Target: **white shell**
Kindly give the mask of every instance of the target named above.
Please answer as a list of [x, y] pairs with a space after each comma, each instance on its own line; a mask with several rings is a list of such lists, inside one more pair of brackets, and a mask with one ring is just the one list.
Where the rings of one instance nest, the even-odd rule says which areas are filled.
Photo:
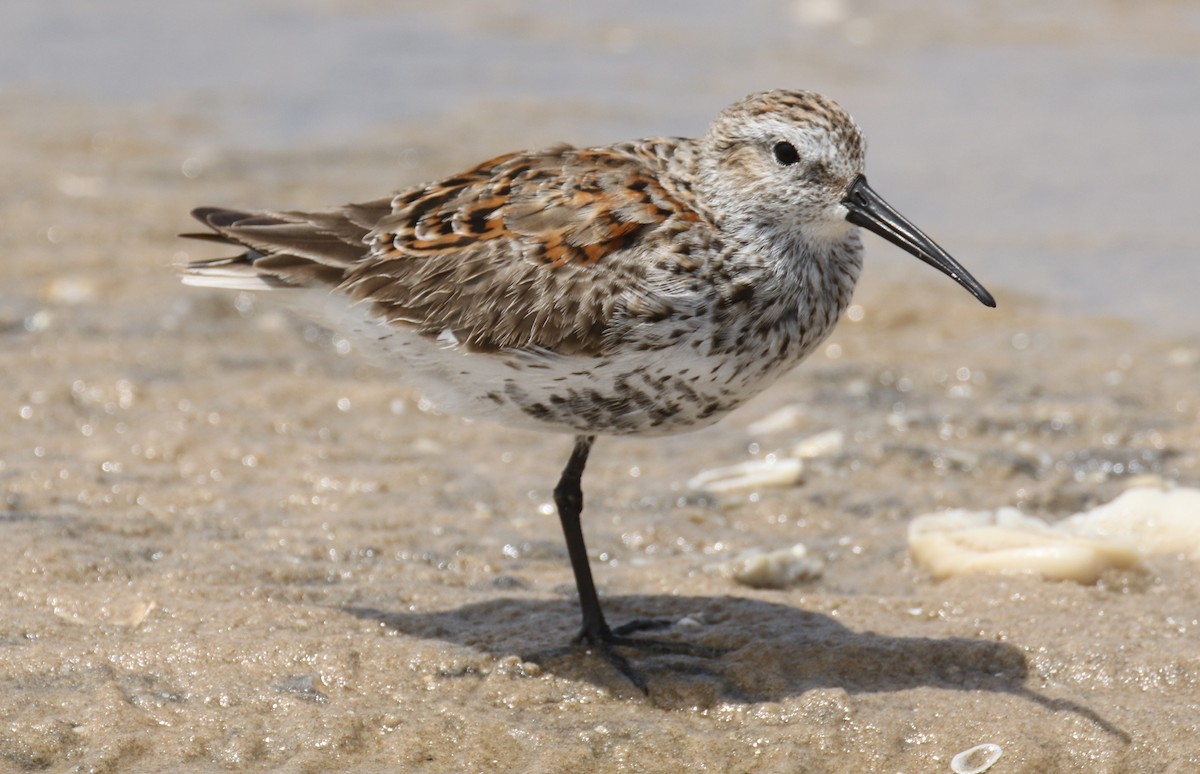
[[1002, 756], [1002, 749], [998, 744], [984, 743], [959, 753], [953, 757], [950, 764], [952, 771], [956, 774], [981, 774], [993, 766]]
[[791, 458], [781, 458], [769, 460], [751, 460], [730, 466], [706, 470], [693, 477], [686, 483], [690, 489], [714, 493], [720, 493], [764, 487], [790, 486], [797, 483], [803, 470], [802, 460]]

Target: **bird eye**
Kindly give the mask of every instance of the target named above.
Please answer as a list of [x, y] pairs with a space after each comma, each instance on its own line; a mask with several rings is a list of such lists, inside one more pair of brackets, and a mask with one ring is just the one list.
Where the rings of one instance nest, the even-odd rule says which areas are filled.
[[799, 153], [791, 143], [784, 141], [776, 143], [773, 147], [773, 153], [776, 160], [780, 165], [789, 166], [796, 163], [800, 160]]

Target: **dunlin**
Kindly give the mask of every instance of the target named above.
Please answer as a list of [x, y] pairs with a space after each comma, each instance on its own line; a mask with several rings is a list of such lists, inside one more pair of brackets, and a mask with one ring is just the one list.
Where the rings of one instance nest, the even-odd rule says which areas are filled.
[[864, 143], [859, 128], [843, 109], [825, 96], [803, 91], [779, 90], [754, 94], [724, 109], [701, 138], [654, 138], [590, 148], [563, 146], [499, 156], [458, 174], [365, 203], [319, 212], [196, 209], [192, 214], [212, 232], [188, 235], [237, 245], [245, 251], [236, 257], [190, 263], [183, 278], [188, 285], [288, 292], [337, 330], [350, 334], [394, 366], [429, 397], [454, 413], [575, 435], [574, 449], [554, 491], [584, 618], [578, 640], [602, 654], [644, 691], [645, 683], [616, 648], [704, 654], [702, 647], [629, 636], [658, 622], [608, 626], [595, 589], [581, 530], [581, 478], [595, 435], [667, 435], [712, 424], [798, 364], [830, 333], [849, 301], [861, 271], [859, 225], [949, 275], [987, 306], [996, 305], [990, 294], [954, 259], [871, 190], [864, 175]]

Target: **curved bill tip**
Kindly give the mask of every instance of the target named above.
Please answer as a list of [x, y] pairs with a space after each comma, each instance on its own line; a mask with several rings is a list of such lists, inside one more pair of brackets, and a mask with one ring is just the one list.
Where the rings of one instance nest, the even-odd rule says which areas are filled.
[[848, 210], [846, 221], [865, 228], [908, 252], [952, 278], [988, 307], [995, 307], [996, 303], [992, 295], [960, 264], [930, 238], [893, 208], [868, 185], [865, 176], [859, 175], [851, 185], [842, 203]]

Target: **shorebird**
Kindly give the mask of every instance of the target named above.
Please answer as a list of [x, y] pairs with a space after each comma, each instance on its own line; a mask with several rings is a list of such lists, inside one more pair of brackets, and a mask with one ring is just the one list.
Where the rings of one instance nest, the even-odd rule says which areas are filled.
[[662, 624], [643, 621], [610, 628], [597, 596], [581, 529], [582, 475], [596, 435], [660, 435], [711, 425], [794, 367], [828, 336], [850, 300], [862, 266], [861, 226], [950, 276], [988, 307], [995, 300], [958, 262], [881, 198], [866, 182], [862, 133], [848, 114], [829, 98], [807, 91], [779, 90], [752, 94], [724, 109], [700, 138], [652, 138], [584, 149], [565, 145], [498, 156], [458, 174], [375, 200], [320, 212], [195, 209], [192, 214], [211, 231], [188, 236], [236, 245], [245, 250], [235, 257], [193, 262], [184, 267], [184, 283], [200, 286], [286, 292], [336, 330], [352, 336], [441, 406], [463, 415], [574, 435], [574, 447], [554, 491], [583, 614], [578, 641], [601, 653], [643, 691], [646, 683], [617, 648], [716, 655], [708, 649], [629, 635]]

